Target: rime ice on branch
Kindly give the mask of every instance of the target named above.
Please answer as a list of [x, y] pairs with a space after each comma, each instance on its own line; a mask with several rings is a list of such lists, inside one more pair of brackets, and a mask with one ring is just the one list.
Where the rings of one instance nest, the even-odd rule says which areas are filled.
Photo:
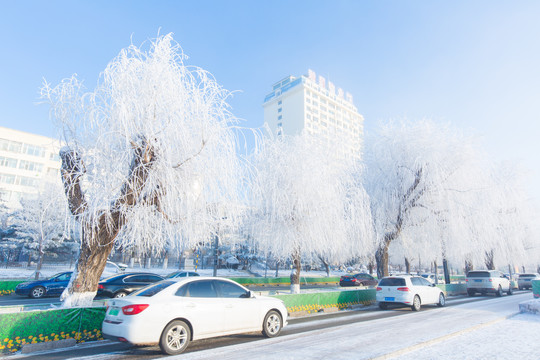
[[82, 232], [82, 245], [75, 276], [64, 295], [67, 299], [74, 293], [85, 294], [66, 301], [76, 306], [88, 301], [87, 293], [94, 293], [108, 256], [114, 246], [152, 251], [191, 245], [208, 239], [217, 230], [219, 221], [209, 209], [218, 205], [225, 208], [229, 224], [236, 224], [240, 207], [228, 204], [238, 204], [237, 191], [241, 177], [235, 146], [236, 140], [232, 127], [236, 122], [225, 99], [231, 94], [222, 88], [209, 73], [201, 69], [184, 65], [184, 57], [179, 47], [168, 34], [148, 43], [141, 48], [131, 45], [112, 60], [102, 74], [94, 91], [86, 92], [76, 77], [64, 80], [54, 88], [45, 85], [41, 93], [50, 101], [52, 114], [62, 128], [67, 146], [62, 151], [62, 177], [71, 212], [80, 221]]
[[267, 141], [261, 151], [255, 154], [254, 161], [256, 169], [252, 179], [252, 207], [255, 212], [252, 216], [252, 233], [256, 244], [259, 249], [278, 258], [292, 258], [293, 268], [291, 287], [293, 292], [299, 291], [301, 262], [316, 258], [320, 256], [332, 261], [343, 261], [369, 252], [371, 248], [371, 218], [369, 212], [369, 202], [359, 179], [355, 177], [355, 166], [344, 160], [338, 161], [328, 154], [328, 149], [306, 134], [294, 137], [283, 137]]

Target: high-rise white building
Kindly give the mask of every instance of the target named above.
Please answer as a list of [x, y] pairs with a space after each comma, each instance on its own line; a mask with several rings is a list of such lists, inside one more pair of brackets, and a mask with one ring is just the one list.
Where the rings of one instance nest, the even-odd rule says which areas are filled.
[[355, 159], [360, 159], [362, 153], [363, 135], [363, 116], [359, 114], [353, 103], [353, 98], [350, 93], [346, 93], [340, 88], [336, 88], [334, 84], [321, 76], [317, 76], [312, 70], [308, 70], [308, 74], [299, 77], [289, 76], [274, 84], [272, 91], [266, 96], [263, 104], [264, 110], [264, 120], [272, 133], [278, 136], [285, 134], [290, 135], [300, 134], [303, 130], [318, 138], [335, 150], [336, 154]]
[[61, 145], [58, 140], [39, 135], [24, 132], [3, 127], [0, 127], [0, 199], [6, 201], [8, 207], [15, 207], [21, 197], [30, 197], [35, 196], [44, 189], [47, 184], [60, 182], [60, 172], [61, 162], [59, 152]]

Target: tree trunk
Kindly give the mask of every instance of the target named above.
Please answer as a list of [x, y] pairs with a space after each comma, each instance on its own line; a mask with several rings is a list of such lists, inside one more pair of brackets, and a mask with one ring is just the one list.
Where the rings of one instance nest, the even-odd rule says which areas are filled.
[[448, 263], [446, 258], [443, 258], [443, 266], [445, 282], [446, 284], [450, 284], [451, 283], [449, 270], [448, 267]]
[[114, 246], [114, 241], [125, 221], [125, 209], [141, 203], [160, 208], [159, 199], [149, 191], [147, 197], [141, 197], [150, 170], [155, 158], [153, 147], [144, 138], [133, 141], [134, 149], [134, 156], [130, 165], [130, 170], [117, 198], [111, 205], [107, 212], [99, 214], [88, 214], [88, 205], [81, 184], [85, 169], [82, 159], [77, 151], [63, 148], [60, 152], [62, 163], [61, 173], [66, 196], [71, 213], [81, 222], [82, 232], [81, 247], [75, 269], [68, 286], [62, 294], [61, 299], [64, 307], [79, 306], [90, 306], [97, 291], [98, 282], [106, 264], [107, 259]]
[[372, 261], [371, 260], [368, 264], [368, 270], [370, 275], [374, 275], [373, 274], [374, 265]]
[[290, 276], [291, 282], [291, 293], [296, 294], [300, 292], [300, 282], [301, 264], [301, 260], [300, 253], [301, 252], [297, 251], [293, 254], [293, 271]]
[[97, 292], [97, 288], [100, 277], [106, 265], [107, 259], [113, 249], [115, 236], [118, 234], [118, 226], [114, 227], [110, 233], [106, 224], [105, 215], [101, 215], [97, 229], [92, 229], [90, 225], [83, 227], [80, 252], [75, 266], [75, 270], [69, 285], [62, 294], [61, 298], [64, 307], [79, 306], [90, 306]]
[[378, 248], [375, 254], [376, 263], [377, 267], [377, 275], [379, 279], [381, 279], [386, 276], [388, 276], [388, 244], [384, 244]]
[[486, 251], [485, 254], [485, 264], [488, 270], [495, 270], [494, 257], [494, 251], [493, 249], [489, 251]]
[[434, 271], [433, 271], [435, 275], [435, 282], [437, 285], [438, 281], [438, 265], [436, 260], [434, 261], [433, 262]]
[[408, 274], [410, 274], [410, 263], [407, 257], [404, 258], [405, 262], [405, 266], [406, 272]]
[[474, 268], [474, 267], [471, 260], [467, 259], [466, 261], [465, 259], [465, 275], [467, 275], [469, 271], [473, 270]]
[[319, 258], [325, 268], [326, 274], [327, 272], [327, 277], [330, 277], [330, 273], [329, 262], [324, 259], [321, 255], [318, 255]]

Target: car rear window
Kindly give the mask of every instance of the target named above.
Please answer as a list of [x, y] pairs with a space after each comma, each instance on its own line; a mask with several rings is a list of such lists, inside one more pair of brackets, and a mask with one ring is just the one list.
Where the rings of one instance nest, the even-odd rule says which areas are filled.
[[521, 274], [520, 273], [519, 278], [534, 277], [537, 275], [533, 274]]
[[135, 296], [144, 296], [149, 297], [153, 296], [169, 286], [175, 283], [174, 281], [165, 281], [150, 285], [132, 294]]
[[405, 279], [403, 278], [384, 278], [379, 282], [379, 286], [405, 286], [406, 284]]
[[467, 275], [467, 277], [487, 277], [487, 278], [491, 277], [491, 276], [490, 272], [486, 271], [470, 271]]

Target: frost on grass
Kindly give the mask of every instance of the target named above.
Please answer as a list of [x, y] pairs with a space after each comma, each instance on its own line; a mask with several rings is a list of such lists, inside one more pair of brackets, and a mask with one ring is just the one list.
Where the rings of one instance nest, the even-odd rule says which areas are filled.
[[71, 212], [82, 225], [83, 246], [91, 247], [86, 253], [82, 251], [79, 261], [103, 265], [103, 259], [98, 260], [91, 257], [101, 248], [107, 254], [113, 246], [145, 252], [159, 252], [166, 248], [177, 249], [207, 241], [210, 236], [226, 226], [235, 227], [242, 209], [238, 197], [241, 175], [236, 149], [235, 125], [237, 121], [230, 112], [226, 101], [230, 93], [222, 88], [209, 73], [199, 68], [185, 65], [182, 51], [170, 34], [149, 42], [140, 48], [132, 45], [123, 50], [108, 65], [101, 75], [95, 89], [87, 92], [76, 76], [64, 80], [57, 87], [43, 86], [42, 94], [51, 102], [51, 113], [61, 127], [66, 147], [62, 148], [63, 170], [62, 174]]

